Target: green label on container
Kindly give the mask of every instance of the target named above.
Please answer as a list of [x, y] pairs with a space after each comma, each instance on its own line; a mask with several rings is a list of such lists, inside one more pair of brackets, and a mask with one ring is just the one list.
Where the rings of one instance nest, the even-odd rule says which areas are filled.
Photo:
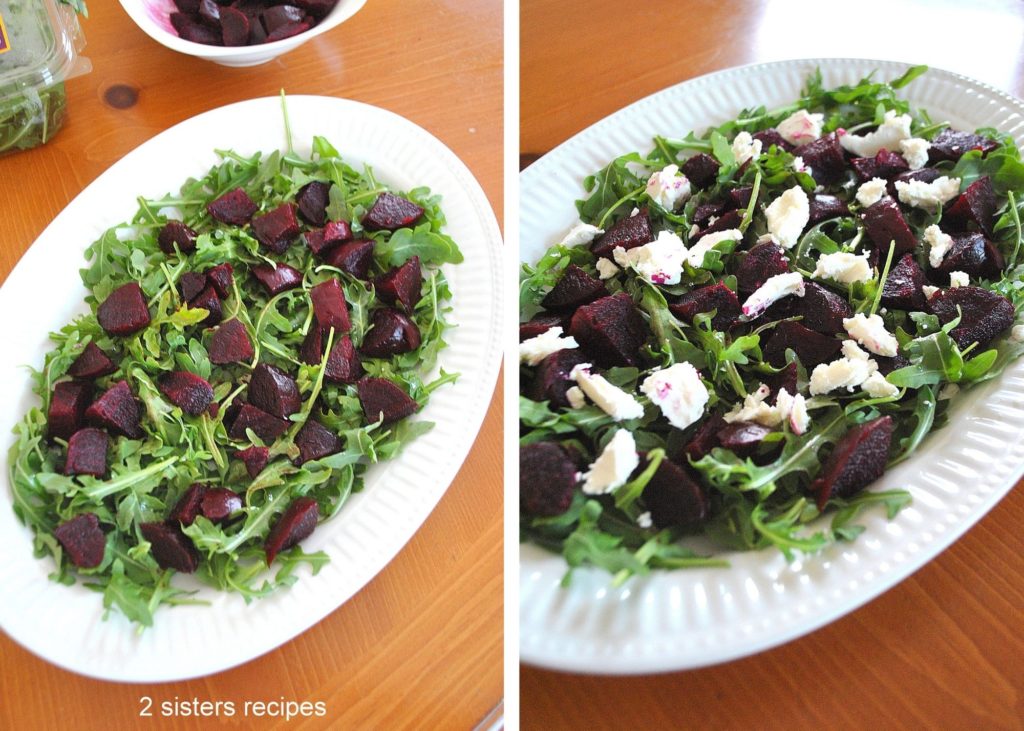
[[10, 48], [6, 27], [2, 15], [0, 15], [0, 54], [7, 52]]

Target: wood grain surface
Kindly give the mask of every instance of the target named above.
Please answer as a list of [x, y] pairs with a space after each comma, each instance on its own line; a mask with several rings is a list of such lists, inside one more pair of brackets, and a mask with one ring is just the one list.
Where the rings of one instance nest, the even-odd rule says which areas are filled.
[[[153, 685], [114, 684], [82, 678], [39, 660], [0, 632], [0, 730], [55, 729], [205, 728], [216, 720], [139, 718], [140, 697], [233, 701], [239, 709], [245, 700], [324, 701], [328, 715], [308, 721], [233, 717], [219, 723], [231, 728], [401, 728], [470, 729], [502, 700], [502, 632], [503, 580], [501, 392], [500, 383], [480, 434], [463, 468], [435, 511], [396, 559], [355, 597], [299, 638], [241, 667], [194, 681]], [[93, 73], [68, 82], [69, 119], [64, 129], [46, 146], [0, 159], [0, 282], [50, 221], [79, 192], [117, 159], [167, 127], [204, 111], [236, 101], [279, 93], [333, 95], [375, 104], [409, 118], [445, 142], [473, 171], [500, 217], [502, 195], [502, 6], [499, 0], [419, 0], [414, 14], [403, 0], [372, 0], [350, 21], [273, 62], [249, 69], [229, 69], [170, 52], [142, 33], [113, 0], [89, 0], [91, 16], [83, 22]], [[125, 109], [111, 104], [130, 94], [133, 89], [138, 99]]]
[[[1020, 485], [953, 546], [908, 579], [855, 612], [799, 640], [752, 657], [701, 670], [644, 677], [614, 678], [561, 674], [523, 666], [520, 673], [520, 714], [522, 729], [863, 729], [1024, 729], [1024, 505], [1024, 487]], [[635, 100], [686, 79], [740, 64], [797, 57], [848, 56], [922, 62], [973, 76], [1020, 97], [1024, 95], [1024, 3], [1008, 0], [981, 2], [866, 0], [857, 3], [723, 0], [626, 3], [616, 0], [521, 0], [521, 158], [524, 165], [582, 129]]]

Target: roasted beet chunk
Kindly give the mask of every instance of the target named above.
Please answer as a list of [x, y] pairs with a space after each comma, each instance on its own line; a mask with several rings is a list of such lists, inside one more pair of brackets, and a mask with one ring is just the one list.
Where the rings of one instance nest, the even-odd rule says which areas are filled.
[[383, 418], [382, 424], [386, 425], [404, 418], [414, 413], [419, 409], [419, 405], [400, 388], [389, 380], [382, 378], [367, 377], [358, 382], [357, 389], [358, 396], [366, 419], [369, 423], [374, 423]]
[[189, 307], [195, 309], [205, 309], [208, 314], [200, 323], [206, 326], [213, 326], [220, 322], [222, 318], [222, 306], [216, 291], [212, 285], [207, 285], [200, 293], [188, 302]]
[[691, 324], [696, 314], [716, 311], [715, 315], [710, 322], [714, 330], [725, 331], [734, 323], [741, 313], [740, 304], [736, 294], [722, 283], [712, 285], [696, 289], [681, 296], [677, 303], [669, 305], [670, 310], [679, 320]]
[[770, 389], [769, 394], [766, 400], [772, 403], [776, 400], [780, 390], [784, 389], [791, 395], [795, 395], [798, 391], [797, 387], [798, 375], [798, 369], [796, 363], [792, 362], [783, 367], [779, 372], [766, 377], [764, 382]]
[[109, 437], [103, 430], [89, 427], [76, 431], [69, 440], [67, 457], [65, 462], [64, 475], [83, 474], [101, 477], [107, 472], [107, 451], [109, 444]]
[[328, 382], [343, 383], [353, 383], [363, 376], [363, 369], [354, 345], [349, 335], [344, 335], [335, 341], [325, 367], [324, 377]]
[[628, 250], [653, 241], [654, 237], [646, 207], [635, 215], [622, 218], [609, 228], [591, 244], [591, 250], [596, 257], [612, 258], [614, 248], [621, 247]]
[[825, 220], [837, 217], [849, 215], [849, 210], [846, 203], [835, 196], [823, 194], [809, 195], [809, 225], [812, 226]]
[[540, 313], [530, 320], [519, 324], [519, 338], [520, 342], [537, 336], [556, 326], [562, 327], [564, 333], [570, 328], [571, 316], [563, 314]]
[[303, 464], [309, 461], [321, 459], [341, 451], [342, 443], [339, 437], [317, 421], [308, 419], [295, 437], [295, 444], [298, 448], [300, 453], [298, 463]]
[[737, 284], [740, 295], [747, 297], [755, 291], [773, 276], [789, 272], [789, 264], [782, 249], [773, 242], [767, 241], [751, 248], [739, 263], [736, 270]]
[[881, 476], [885, 472], [893, 431], [893, 425], [891, 416], [884, 416], [854, 427], [841, 438], [824, 464], [821, 472], [811, 485], [810, 490], [815, 495], [819, 509], [823, 510], [831, 497], [849, 497], [855, 494]]
[[[708, 516], [710, 505], [707, 495], [699, 483], [692, 479], [685, 469], [665, 458], [643, 491], [642, 500], [649, 511], [654, 525], [659, 528], [674, 526], [690, 526], [701, 522]], [[642, 463], [641, 468], [647, 465]]]
[[910, 361], [903, 355], [898, 354], [894, 357], [872, 356], [878, 365], [878, 370], [884, 377], [895, 370], [911, 365]]
[[555, 285], [546, 295], [540, 304], [548, 310], [564, 312], [570, 312], [582, 305], [609, 294], [604, 284], [598, 279], [588, 274], [581, 268], [574, 264], [569, 264]]
[[1008, 299], [992, 291], [972, 286], [963, 286], [939, 291], [927, 300], [928, 308], [944, 323], [951, 322], [962, 311], [962, 320], [949, 334], [962, 350], [974, 342], [978, 343], [978, 353], [995, 337], [1013, 324], [1015, 316], [1014, 307]]
[[300, 360], [304, 363], [311, 365], [316, 365], [320, 363], [323, 354], [327, 336], [323, 329], [313, 323], [304, 339], [299, 351]]
[[201, 506], [202, 515], [215, 524], [224, 522], [242, 509], [243, 501], [240, 495], [232, 490], [222, 487], [208, 489], [202, 497]]
[[268, 32], [266, 40], [268, 43], [280, 40], [294, 36], [306, 31], [311, 27], [309, 22], [292, 22], [278, 26], [273, 32]]
[[265, 467], [268, 461], [269, 455], [269, 448], [258, 446], [252, 446], [234, 453], [236, 457], [242, 460], [245, 465], [247, 473], [251, 478], [255, 478]]
[[294, 500], [271, 530], [265, 542], [265, 549], [267, 565], [271, 564], [279, 553], [296, 545], [310, 535], [314, 530], [317, 524], [319, 513], [318, 503], [313, 498], [303, 497]]
[[222, 324], [214, 330], [210, 340], [209, 355], [211, 362], [220, 365], [251, 360], [254, 355], [254, 348], [245, 326], [238, 319], [232, 319]]
[[373, 240], [367, 239], [360, 239], [344, 243], [331, 251], [325, 258], [325, 262], [358, 279], [366, 280], [372, 263], [374, 246]]
[[854, 158], [849, 162], [856, 172], [860, 182], [866, 182], [874, 178], [888, 179], [892, 177], [910, 171], [909, 165], [902, 156], [887, 149], [882, 149], [872, 158]]
[[242, 188], [236, 188], [222, 195], [207, 205], [208, 211], [213, 218], [221, 222], [237, 226], [244, 226], [258, 210], [257, 206]]
[[172, 12], [169, 17], [170, 22], [181, 38], [188, 41], [208, 45], [222, 45], [221, 34], [210, 27], [196, 20], [198, 16], [192, 16], [181, 13]]
[[796, 322], [786, 321], [778, 324], [768, 337], [763, 347], [763, 353], [768, 362], [778, 368], [786, 364], [785, 352], [787, 348], [793, 350], [805, 368], [809, 370], [821, 363], [829, 362], [837, 357], [841, 347], [841, 341], [814, 331]]
[[332, 250], [342, 243], [351, 239], [351, 230], [347, 221], [330, 221], [324, 228], [306, 232], [304, 235], [306, 243], [315, 256], [323, 258]]
[[139, 527], [143, 536], [151, 545], [151, 552], [158, 565], [162, 568], [175, 570], [184, 573], [193, 573], [197, 568], [199, 561], [199, 555], [191, 540], [181, 532], [180, 528], [157, 522], [142, 523]]
[[246, 14], [232, 7], [222, 7], [220, 11], [220, 23], [223, 45], [230, 47], [244, 46], [248, 44], [250, 36], [250, 22]]
[[207, 270], [205, 274], [209, 284], [213, 286], [218, 297], [222, 299], [226, 299], [231, 295], [233, 287], [233, 266], [229, 263], [221, 263]]
[[387, 309], [377, 309], [371, 316], [371, 327], [365, 336], [361, 347], [362, 353], [375, 358], [385, 358], [402, 353], [409, 352], [418, 348], [421, 342], [421, 335], [416, 325], [405, 315], [395, 310]]
[[682, 453], [678, 459], [681, 463], [690, 460], [697, 461], [710, 453], [713, 448], [720, 446], [717, 437], [718, 433], [726, 424], [720, 413], [713, 413], [700, 424], [688, 443], [683, 448]]
[[86, 411], [91, 401], [93, 393], [93, 386], [90, 382], [82, 381], [69, 381], [56, 384], [50, 403], [48, 411], [48, 433], [51, 438], [57, 437], [67, 440], [82, 426]]
[[97, 313], [97, 318], [102, 328], [111, 335], [126, 336], [136, 332], [148, 326], [150, 322], [150, 316], [144, 295], [138, 283], [131, 282], [116, 288], [98, 308]]
[[207, 277], [203, 274], [196, 272], [185, 272], [178, 278], [178, 289], [182, 299], [186, 302], [190, 302], [198, 296], [208, 284]]
[[283, 253], [298, 235], [300, 230], [296, 215], [296, 206], [291, 203], [284, 203], [267, 213], [253, 218], [251, 224], [255, 238], [265, 247], [278, 254]]
[[731, 451], [743, 459], [755, 457], [759, 446], [767, 435], [773, 430], [758, 423], [748, 422], [734, 422], [723, 427], [717, 434], [719, 445], [723, 448]]
[[762, 130], [753, 134], [751, 138], [762, 141], [762, 149], [767, 152], [772, 145], [788, 152], [792, 151], [793, 145], [786, 141], [778, 131], [777, 129], [772, 128], [770, 129]]
[[969, 220], [975, 222], [988, 237], [992, 235], [994, 220], [997, 206], [995, 191], [991, 180], [987, 175], [973, 182], [953, 203], [943, 216], [943, 222], [948, 223], [956, 229], [965, 229]]
[[747, 209], [753, 192], [752, 186], [743, 186], [729, 190], [727, 195], [730, 207], [736, 209]]
[[948, 128], [939, 132], [932, 140], [929, 149], [929, 161], [933, 164], [940, 161], [957, 161], [965, 153], [973, 149], [981, 150], [984, 155], [998, 147], [998, 142], [989, 138], [963, 131], [958, 131]]
[[853, 317], [853, 311], [846, 299], [826, 288], [813, 282], [806, 282], [804, 297], [785, 297], [779, 300], [766, 311], [763, 319], [768, 321], [801, 316], [801, 324], [817, 332], [830, 335], [844, 332], [843, 319]]
[[924, 273], [914, 258], [912, 254], [906, 254], [893, 265], [884, 284], [881, 299], [881, 304], [886, 307], [905, 310], [923, 310], [925, 306], [925, 298], [923, 288], [925, 281]]
[[913, 233], [907, 224], [898, 205], [892, 198], [884, 197], [863, 211], [861, 217], [868, 235], [874, 244], [880, 266], [884, 262], [889, 250], [890, 242], [895, 241], [893, 261], [898, 261], [904, 254], [913, 252], [917, 242]]
[[195, 251], [197, 233], [182, 222], [172, 220], [163, 226], [158, 234], [158, 245], [165, 254], [173, 254], [176, 248], [183, 254]]
[[277, 263], [276, 267], [269, 264], [260, 264], [250, 268], [253, 274], [272, 296], [300, 286], [302, 281], [302, 273], [287, 264]]
[[726, 202], [722, 200], [713, 200], [700, 203], [695, 209], [691, 218], [692, 222], [701, 227], [706, 226], [711, 218], [719, 216], [726, 210]]
[[698, 189], [704, 189], [714, 184], [721, 164], [713, 157], [705, 153], [698, 153], [685, 161], [681, 167], [682, 172], [690, 181], [692, 186]]
[[121, 380], [109, 389], [86, 410], [85, 417], [90, 422], [104, 427], [116, 433], [136, 440], [144, 435], [140, 425], [139, 405], [125, 380]]
[[364, 227], [368, 230], [386, 230], [393, 231], [411, 225], [423, 215], [424, 209], [410, 201], [390, 193], [386, 192], [380, 195], [365, 215], [362, 222]]
[[399, 267], [393, 269], [375, 280], [375, 291], [379, 299], [393, 305], [398, 304], [407, 312], [412, 312], [421, 297], [422, 279], [422, 274], [419, 256], [414, 256]]
[[71, 365], [68, 370], [68, 374], [75, 378], [82, 379], [93, 379], [116, 372], [117, 367], [103, 351], [91, 341]]
[[938, 268], [932, 272], [932, 277], [941, 284], [949, 284], [949, 274], [954, 271], [963, 271], [973, 278], [995, 279], [999, 277], [1005, 262], [1001, 252], [978, 232], [952, 236], [953, 242]]
[[534, 401], [549, 401], [552, 408], [562, 408], [570, 406], [565, 392], [576, 383], [568, 377], [571, 371], [576, 365], [587, 361], [587, 356], [577, 348], [556, 351], [542, 360], [536, 368], [533, 381], [525, 391], [526, 395]]
[[319, 326], [326, 330], [333, 327], [338, 335], [350, 331], [351, 324], [344, 294], [339, 281], [333, 278], [313, 287], [310, 292], [310, 296], [316, 321]]
[[705, 227], [691, 237], [690, 242], [694, 243], [704, 236], [711, 233], [738, 228], [742, 219], [742, 213], [738, 210], [731, 210], [726, 212], [717, 219], [713, 223], [709, 222]]
[[294, 4], [304, 10], [316, 19], [321, 21], [335, 6], [338, 0], [294, 0]]
[[261, 363], [253, 370], [248, 389], [248, 401], [254, 406], [276, 417], [285, 418], [301, 409], [301, 399], [296, 381], [281, 369], [265, 363]]
[[812, 176], [818, 184], [827, 185], [842, 178], [846, 167], [845, 156], [835, 131], [805, 145], [795, 148], [793, 154], [802, 158], [805, 164], [811, 168]]
[[327, 219], [326, 208], [329, 202], [330, 183], [319, 181], [312, 181], [301, 188], [296, 196], [296, 202], [298, 206], [300, 216], [307, 222], [315, 226], [323, 226]]
[[289, 427], [290, 422], [272, 415], [250, 404], [244, 404], [232, 422], [229, 432], [230, 437], [237, 440], [246, 439], [246, 430], [251, 429], [263, 442], [271, 442], [286, 432]]
[[99, 525], [98, 517], [92, 513], [85, 513], [76, 516], [58, 526], [54, 531], [54, 535], [61, 544], [70, 562], [80, 568], [94, 568], [100, 565], [104, 556], [105, 546], [105, 536]]
[[572, 318], [570, 332], [601, 367], [611, 367], [619, 365], [638, 365], [640, 358], [640, 349], [646, 340], [645, 324], [628, 293], [621, 292], [616, 295], [605, 297], [578, 308]]
[[185, 413], [194, 416], [201, 414], [209, 407], [214, 397], [212, 386], [203, 378], [193, 373], [186, 371], [173, 371], [160, 377], [158, 384], [159, 389], [168, 399]]
[[200, 513], [203, 499], [208, 489], [206, 485], [199, 483], [193, 483], [178, 500], [166, 520], [172, 525], [180, 524], [184, 526], [191, 525]]
[[576, 482], [576, 466], [561, 447], [552, 442], [539, 442], [519, 447], [520, 467], [520, 509], [524, 514], [532, 516], [553, 516], [563, 514], [571, 504]]

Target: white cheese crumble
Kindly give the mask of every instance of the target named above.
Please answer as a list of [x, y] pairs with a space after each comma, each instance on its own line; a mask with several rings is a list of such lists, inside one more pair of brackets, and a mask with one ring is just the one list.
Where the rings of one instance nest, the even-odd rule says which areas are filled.
[[659, 233], [655, 241], [644, 245], [627, 250], [622, 247], [616, 247], [613, 251], [615, 262], [623, 268], [631, 267], [644, 279], [653, 284], [675, 284], [680, 281], [683, 261], [687, 250], [682, 240], [673, 232], [665, 230]]
[[877, 363], [852, 340], [845, 340], [842, 346], [842, 357], [827, 364], [823, 363], [816, 366], [811, 375], [809, 388], [812, 396], [821, 395], [842, 388], [852, 392], [865, 381], [874, 372], [878, 369]]
[[848, 284], [855, 282], [865, 282], [871, 280], [874, 272], [868, 261], [869, 252], [860, 255], [844, 252], [838, 252], [831, 254], [823, 254], [817, 261], [812, 277], [817, 278], [830, 279], [839, 283]]
[[640, 528], [644, 529], [648, 529], [653, 527], [653, 522], [652, 517], [650, 512], [644, 512], [637, 516], [636, 523]]
[[940, 266], [945, 255], [951, 247], [953, 243], [952, 237], [941, 231], [938, 225], [932, 224], [927, 227], [924, 231], [924, 240], [929, 248], [929, 263], [934, 269]]
[[760, 156], [762, 149], [762, 141], [754, 139], [750, 133], [743, 131], [737, 134], [732, 143], [731, 148], [737, 165], [741, 165], [748, 160]]
[[839, 139], [841, 147], [859, 157], [874, 157], [882, 148], [894, 152], [898, 151], [900, 142], [911, 137], [910, 128], [912, 119], [909, 114], [897, 115], [895, 109], [885, 112], [883, 124], [875, 131], [862, 136], [848, 133], [841, 135]]
[[951, 399], [959, 393], [960, 387], [954, 383], [947, 383], [942, 387], [937, 395], [937, 400], [941, 401]]
[[792, 114], [776, 126], [777, 131], [788, 143], [798, 146], [812, 142], [821, 136], [822, 126], [824, 115], [820, 113], [811, 114], [805, 109], [800, 109]]
[[924, 292], [926, 299], [930, 299], [935, 293], [937, 293], [941, 288], [929, 285], [923, 285], [922, 290]]
[[862, 389], [872, 398], [882, 398], [894, 396], [899, 393], [899, 388], [888, 382], [881, 372], [875, 371], [861, 384]]
[[930, 142], [922, 138], [912, 138], [901, 140], [899, 144], [904, 158], [912, 170], [917, 170], [925, 167], [928, 161], [928, 154], [930, 147]]
[[595, 265], [601, 280], [606, 280], [612, 277], [621, 270], [609, 259], [602, 257], [597, 260]]
[[535, 366], [550, 355], [560, 350], [577, 348], [578, 344], [573, 336], [562, 337], [563, 330], [562, 326], [555, 326], [534, 337], [520, 343], [519, 350], [520, 361], [525, 362], [531, 366]]
[[643, 407], [633, 396], [608, 381], [602, 375], [591, 373], [591, 363], [581, 363], [573, 368], [570, 374], [570, 378], [575, 381], [584, 394], [615, 421], [638, 418], [643, 415]]
[[650, 176], [646, 186], [646, 192], [649, 198], [664, 209], [671, 212], [691, 196], [691, 186], [687, 176], [679, 174], [679, 169], [677, 165], [671, 164]]
[[881, 178], [872, 178], [872, 179], [860, 185], [856, 194], [856, 200], [862, 207], [866, 208], [881, 200], [882, 197], [886, 195], [886, 189], [887, 181]]
[[766, 208], [765, 212], [768, 230], [779, 245], [786, 249], [793, 247], [797, 242], [804, 228], [809, 220], [809, 199], [801, 186], [794, 186], [777, 198]]
[[577, 386], [572, 386], [566, 390], [565, 396], [570, 406], [573, 410], [583, 408], [586, 402], [583, 391]]
[[902, 181], [896, 181], [895, 185], [901, 202], [911, 206], [921, 208], [931, 213], [937, 212], [938, 208], [959, 195], [961, 179], [942, 176], [929, 183], [920, 180]]
[[564, 246], [572, 247], [590, 243], [597, 236], [604, 233], [604, 230], [590, 224], [580, 222], [571, 228], [565, 235], [561, 241]]
[[962, 271], [954, 271], [949, 274], [950, 280], [950, 287], [954, 288], [969, 285], [969, 275]]
[[723, 231], [713, 232], [708, 234], [700, 238], [698, 242], [691, 247], [686, 256], [686, 261], [695, 268], [699, 268], [703, 265], [704, 255], [716, 245], [724, 241], [738, 241], [742, 239], [743, 233], [737, 229], [728, 229]]
[[867, 317], [862, 313], [857, 313], [851, 318], [843, 318], [843, 324], [845, 329], [850, 336], [872, 353], [886, 357], [892, 357], [897, 354], [899, 345], [897, 339], [886, 328], [882, 317], [876, 314]]
[[634, 470], [640, 465], [634, 437], [628, 429], [618, 429], [599, 456], [589, 467], [588, 471], [583, 476], [582, 491], [586, 494], [593, 495], [606, 494], [625, 484]]
[[1017, 343], [1024, 342], [1024, 325], [1018, 325], [1014, 326], [1011, 331], [1010, 335], [1008, 339], [1010, 342]]
[[806, 432], [810, 424], [810, 419], [804, 397], [798, 393], [791, 396], [785, 388], [781, 388], [776, 398], [776, 407], [784, 420], [788, 421], [791, 431], [798, 436]]
[[793, 432], [798, 435], [805, 432], [810, 422], [804, 397], [800, 394], [790, 395], [785, 388], [780, 389], [774, 406], [770, 406], [765, 401], [771, 390], [765, 385], [761, 383], [756, 391], [747, 395], [742, 404], [736, 405], [722, 417], [727, 423], [742, 422], [753, 422], [772, 429], [779, 426], [784, 422], [788, 422]]
[[797, 271], [771, 276], [764, 284], [748, 297], [742, 306], [742, 313], [748, 319], [752, 319], [758, 316], [776, 301], [788, 295], [804, 296], [805, 288], [803, 276]]
[[659, 407], [664, 415], [672, 425], [679, 429], [684, 429], [699, 420], [709, 399], [709, 394], [696, 369], [689, 362], [679, 362], [667, 368], [654, 371], [642, 383], [640, 390], [647, 395], [651, 402]]

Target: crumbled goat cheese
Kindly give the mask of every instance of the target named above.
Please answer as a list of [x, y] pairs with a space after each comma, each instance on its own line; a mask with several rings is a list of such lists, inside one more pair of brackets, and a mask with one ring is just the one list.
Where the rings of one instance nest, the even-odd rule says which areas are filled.
[[785, 388], [780, 388], [776, 401], [776, 407], [784, 420], [788, 421], [791, 431], [797, 435], [801, 435], [807, 431], [810, 423], [810, 418], [803, 395], [798, 393], [791, 396]]
[[571, 228], [562, 239], [562, 245], [571, 247], [589, 243], [597, 236], [604, 233], [604, 230], [590, 224], [580, 222]]
[[673, 164], [667, 166], [662, 170], [651, 175], [647, 183], [646, 192], [650, 199], [667, 211], [673, 211], [691, 196], [691, 186], [687, 176], [679, 174], [679, 167]]
[[584, 394], [615, 421], [638, 418], [643, 415], [643, 406], [631, 395], [608, 381], [602, 375], [591, 373], [591, 364], [583, 363], [574, 367], [570, 373], [570, 378], [575, 381]]
[[935, 286], [927, 285], [923, 285], [922, 290], [925, 295], [926, 299], [929, 299], [936, 293], [941, 289]]
[[768, 230], [779, 245], [786, 249], [793, 247], [799, 239], [801, 233], [809, 221], [809, 202], [806, 192], [799, 186], [794, 186], [773, 201], [765, 210], [766, 219]]
[[636, 523], [640, 528], [644, 529], [648, 529], [653, 527], [653, 522], [652, 517], [650, 512], [644, 512], [637, 516]]
[[792, 431], [797, 434], [805, 433], [810, 421], [804, 397], [800, 394], [790, 395], [786, 389], [780, 388], [774, 407], [764, 402], [771, 390], [765, 385], [761, 383], [756, 391], [746, 396], [742, 404], [738, 404], [722, 417], [727, 423], [742, 422], [754, 422], [770, 428], [778, 427], [784, 422], [788, 422]]
[[960, 387], [954, 383], [946, 383], [940, 390], [937, 396], [937, 400], [948, 400], [953, 398], [960, 392]]
[[688, 251], [678, 235], [668, 230], [659, 232], [656, 241], [627, 250], [622, 247], [616, 247], [613, 251], [615, 262], [623, 268], [631, 267], [643, 278], [652, 284], [675, 284], [680, 281], [683, 261]]
[[820, 113], [811, 114], [805, 109], [800, 109], [792, 114], [776, 126], [776, 131], [789, 143], [796, 146], [804, 145], [818, 139], [821, 135], [824, 115]]
[[922, 138], [912, 138], [901, 140], [899, 144], [904, 158], [912, 170], [917, 170], [925, 167], [928, 161], [928, 152], [930, 148], [930, 142]]
[[1017, 343], [1024, 342], [1024, 325], [1015, 325], [1012, 329], [1010, 335], [1008, 339], [1010, 342]]
[[612, 277], [621, 270], [609, 259], [603, 257], [598, 259], [595, 265], [601, 280], [606, 280]]
[[899, 345], [897, 339], [886, 328], [882, 317], [876, 314], [867, 317], [862, 313], [857, 313], [853, 318], [843, 318], [843, 325], [850, 336], [872, 353], [885, 357], [893, 357], [897, 354]]
[[762, 144], [761, 140], [753, 139], [750, 133], [744, 131], [738, 133], [734, 139], [731, 146], [734, 157], [737, 165], [741, 165], [748, 160], [760, 156], [762, 149]]
[[589, 467], [588, 471], [583, 476], [582, 490], [585, 494], [594, 495], [606, 494], [625, 484], [634, 470], [639, 466], [639, 456], [636, 450], [635, 438], [628, 429], [618, 429], [599, 456]]
[[881, 372], [875, 371], [861, 384], [861, 388], [872, 398], [882, 398], [894, 396], [899, 393], [899, 388], [888, 382]]
[[671, 424], [679, 429], [684, 429], [699, 420], [709, 399], [709, 394], [696, 369], [689, 362], [679, 362], [667, 368], [654, 371], [645, 379], [640, 388], [653, 404], [657, 405]]
[[909, 114], [897, 115], [895, 109], [885, 112], [883, 124], [875, 131], [862, 136], [849, 133], [842, 134], [839, 139], [841, 147], [859, 157], [873, 157], [883, 148], [894, 152], [898, 150], [900, 141], [910, 138], [911, 118]]
[[805, 289], [803, 276], [798, 272], [790, 272], [782, 274], [775, 275], [766, 280], [742, 305], [742, 313], [748, 319], [753, 319], [763, 312], [777, 300], [789, 295], [804, 296]]
[[969, 285], [969, 275], [962, 271], [954, 271], [949, 274], [950, 280], [950, 287], [954, 288]]
[[795, 156], [792, 162], [791, 166], [795, 173], [805, 173], [809, 175], [813, 174], [812, 168], [806, 165], [806, 164], [801, 156]]
[[872, 178], [872, 179], [860, 185], [856, 194], [856, 200], [862, 207], [866, 208], [881, 200], [882, 197], [886, 195], [886, 189], [887, 181], [881, 178]]
[[861, 255], [844, 252], [839, 252], [831, 254], [824, 254], [818, 258], [812, 277], [830, 279], [839, 283], [848, 284], [855, 282], [865, 282], [872, 279], [873, 272], [868, 260], [868, 251]]
[[704, 255], [718, 244], [724, 241], [737, 241], [741, 240], [743, 236], [742, 232], [737, 229], [729, 229], [710, 233], [700, 238], [698, 242], [691, 247], [686, 256], [686, 260], [692, 267], [699, 268], [703, 265]]
[[942, 176], [929, 183], [920, 180], [902, 181], [896, 181], [895, 185], [901, 202], [911, 206], [921, 208], [931, 213], [935, 212], [943, 205], [954, 198], [959, 194], [961, 179]]
[[563, 330], [562, 326], [555, 326], [534, 337], [520, 343], [519, 350], [520, 360], [531, 366], [535, 366], [548, 356], [560, 350], [577, 348], [578, 344], [573, 336], [562, 337]]
[[852, 340], [845, 340], [842, 346], [842, 357], [827, 364], [823, 363], [816, 366], [812, 372], [809, 387], [812, 396], [821, 395], [842, 388], [852, 392], [866, 380], [878, 367], [877, 363]]
[[941, 231], [938, 225], [932, 224], [927, 227], [924, 231], [924, 240], [929, 248], [929, 263], [934, 269], [940, 266], [945, 255], [953, 244], [952, 237]]
[[572, 386], [566, 390], [565, 395], [570, 407], [573, 409], [581, 409], [585, 404], [585, 396], [582, 390], [577, 386]]

